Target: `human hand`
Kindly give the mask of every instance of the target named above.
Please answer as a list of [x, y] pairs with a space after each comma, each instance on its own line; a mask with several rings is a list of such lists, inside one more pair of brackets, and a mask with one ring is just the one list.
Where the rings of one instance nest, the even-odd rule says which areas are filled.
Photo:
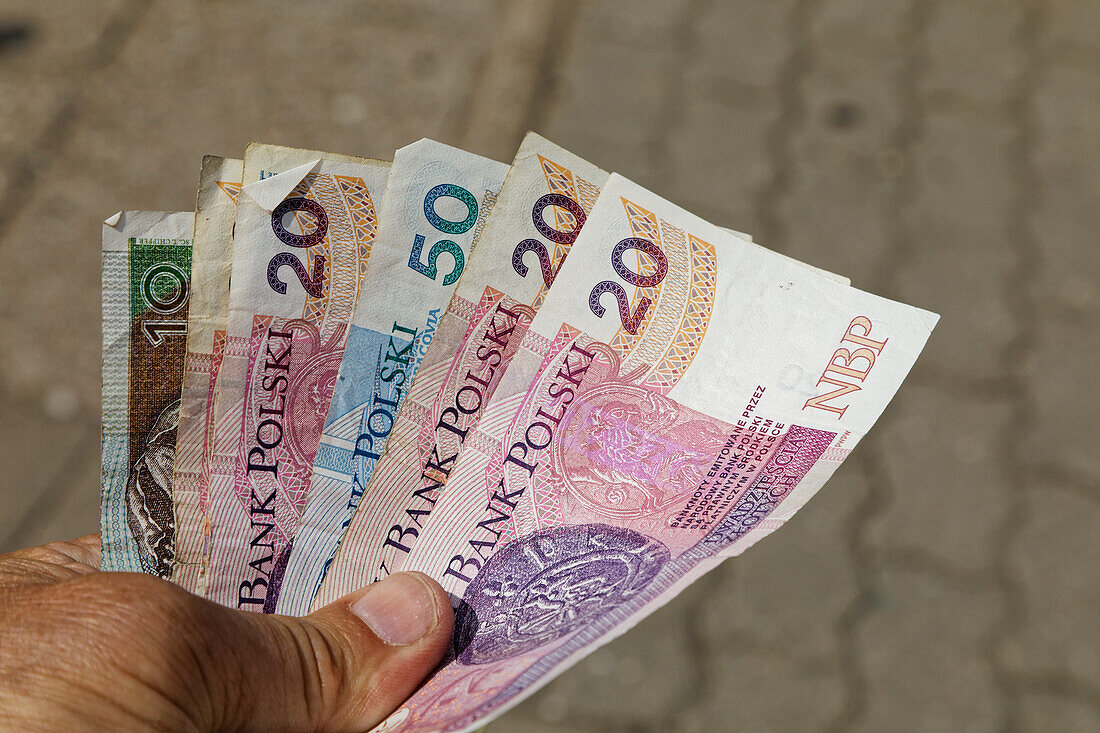
[[95, 534], [69, 542], [57, 542], [0, 556], [0, 729], [27, 731], [169, 730], [174, 731], [368, 731], [407, 698], [440, 661], [447, 648], [453, 624], [451, 607], [443, 590], [425, 575], [401, 572], [304, 617], [265, 616], [226, 609], [149, 575], [99, 572], [100, 538]]

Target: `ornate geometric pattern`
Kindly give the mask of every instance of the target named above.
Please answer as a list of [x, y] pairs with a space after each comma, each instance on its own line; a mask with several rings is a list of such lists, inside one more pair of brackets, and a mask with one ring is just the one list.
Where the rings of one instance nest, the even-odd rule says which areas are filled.
[[184, 370], [189, 372], [200, 373], [208, 373], [212, 359], [212, 355], [200, 352], [189, 352], [186, 353]]
[[365, 183], [362, 178], [334, 175], [345, 197], [352, 224], [355, 230], [355, 237], [361, 249], [359, 254], [360, 260], [361, 277], [365, 272], [370, 250], [377, 229], [378, 223], [376, 211]]
[[216, 183], [221, 190], [235, 203], [237, 203], [239, 194], [242, 186], [242, 182], [216, 181]]
[[[365, 183], [362, 178], [334, 175], [333, 179], [338, 187], [341, 198], [340, 210], [346, 211], [347, 218], [333, 223], [331, 215], [329, 231], [331, 258], [331, 281], [329, 295], [331, 302], [326, 312], [327, 318], [334, 327], [350, 322], [360, 292], [377, 226], [375, 210]], [[327, 335], [328, 329], [322, 325], [322, 334]]]
[[689, 293], [678, 328], [672, 337], [667, 350], [644, 383], [663, 393], [671, 389], [686, 371], [696, 355], [705, 335], [713, 310], [716, 295], [717, 269], [716, 251], [712, 245], [692, 235], [687, 234], [691, 260]]
[[[365, 183], [362, 178], [336, 175], [308, 174], [290, 195], [307, 197], [320, 203], [328, 214], [328, 230], [324, 240], [305, 249], [303, 260], [309, 269], [318, 254], [324, 258], [325, 266], [323, 295], [319, 298], [306, 297], [302, 318], [318, 325], [323, 336], [328, 336], [333, 329], [350, 321], [360, 291], [377, 225], [376, 211]], [[294, 214], [303, 232], [315, 226], [308, 214], [297, 210]]]
[[[471, 327], [475, 324], [481, 322], [488, 312], [497, 306], [505, 297], [503, 292], [489, 286], [486, 286], [477, 305], [473, 307], [470, 316]], [[456, 300], [462, 300], [457, 296], [452, 297], [452, 306]]]
[[578, 202], [586, 213], [590, 212], [596, 201], [599, 195], [600, 191], [599, 187], [581, 178], [576, 178], [576, 184], [579, 196]]
[[642, 296], [649, 298], [652, 302], [635, 335], [621, 328], [609, 344], [624, 357], [623, 368], [626, 373], [638, 367], [646, 367], [648, 372], [642, 381], [663, 394], [672, 388], [690, 365], [702, 341], [713, 310], [717, 275], [717, 260], [713, 246], [665, 221], [659, 221], [656, 215], [635, 203], [622, 198], [633, 236], [649, 240], [658, 245], [668, 260], [668, 271], [663, 281], [652, 287], [637, 287], [631, 302], [636, 304]]
[[452, 298], [448, 306], [448, 311], [467, 323], [473, 320], [473, 315], [475, 311], [476, 305], [472, 302], [463, 298], [456, 293]]
[[[599, 194], [599, 187], [574, 175], [570, 170], [538, 154], [547, 185], [549, 193], [565, 195], [579, 204], [585, 213], [589, 214]], [[576, 225], [573, 215], [563, 208], [554, 205], [555, 229], [564, 232], [574, 229]], [[551, 259], [552, 271], [556, 273], [560, 268], [571, 247], [571, 243], [555, 243]], [[547, 288], [542, 286], [531, 304], [534, 309], [539, 309], [547, 293]]]
[[247, 359], [249, 356], [249, 338], [240, 336], [227, 336], [225, 341], [224, 358], [243, 358]]
[[[319, 299], [306, 295], [302, 318], [320, 326], [326, 312], [332, 274], [331, 269], [330, 243], [335, 234], [331, 228], [339, 228], [338, 221], [346, 221], [343, 211], [342, 201], [336, 193], [330, 177], [317, 174], [308, 174], [295, 188], [289, 196], [309, 198], [321, 204], [329, 215], [330, 229], [322, 241], [305, 249], [302, 259], [310, 271], [317, 256], [322, 257], [325, 263], [323, 294]], [[299, 211], [293, 213], [301, 232], [309, 232], [313, 226], [312, 217]]]
[[[608, 343], [625, 359], [633, 355], [632, 365], [639, 363], [652, 364], [653, 360], [644, 360], [642, 353], [636, 353], [640, 344], [646, 336], [655, 313], [668, 309], [669, 305], [660, 300], [662, 291], [668, 287], [669, 281], [686, 275], [686, 263], [675, 249], [662, 240], [660, 224], [655, 214], [624, 198], [621, 198], [631, 230], [632, 236], [650, 241], [662, 251], [668, 260], [668, 273], [662, 281], [651, 287], [633, 287], [634, 293], [630, 297], [630, 302], [635, 308], [643, 296], [651, 300], [651, 304], [639, 325], [636, 334], [632, 334], [621, 328]], [[643, 261], [638, 255], [639, 273], [645, 275], [650, 274], [648, 267], [644, 273], [640, 266]]]

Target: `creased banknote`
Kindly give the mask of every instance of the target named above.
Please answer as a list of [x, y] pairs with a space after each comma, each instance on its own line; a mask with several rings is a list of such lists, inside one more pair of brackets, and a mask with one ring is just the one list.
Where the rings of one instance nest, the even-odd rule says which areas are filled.
[[727, 556], [738, 554], [781, 525], [816, 492], [880, 415], [917, 358], [938, 316], [861, 292], [719, 230], [618, 176], [612, 176], [476, 429], [469, 435], [446, 489], [405, 567], [429, 572], [449, 589], [458, 609], [450, 662], [379, 728], [388, 731], [467, 730], [486, 723], [602, 644], [627, 630]]
[[608, 174], [534, 133], [528, 133], [515, 157], [481, 239], [438, 326], [381, 458], [313, 605], [320, 606], [399, 569], [430, 514], [467, 433], [477, 424], [482, 405], [486, 404], [581, 229]]
[[367, 290], [357, 303], [328, 417], [314, 463], [314, 471], [300, 529], [294, 539], [277, 606], [279, 613], [294, 615], [307, 613], [316, 591], [395, 426], [396, 419], [451, 296], [490, 213], [509, 166], [425, 138], [396, 152], [386, 190], [377, 239], [366, 273]]
[[173, 499], [177, 528], [173, 580], [184, 588], [201, 588], [202, 556], [211, 457], [216, 379], [224, 353], [232, 254], [232, 231], [243, 170], [243, 160], [205, 156], [202, 165], [196, 203], [190, 304], [187, 321], [186, 353], [183, 373], [173, 488]]
[[[215, 157], [204, 171], [210, 177], [200, 180], [200, 206], [207, 214], [196, 213], [196, 226], [201, 238], [198, 243], [213, 263], [224, 257], [225, 265], [204, 266], [207, 256], [200, 255], [197, 266], [203, 269], [203, 286], [211, 287], [210, 302], [221, 302], [221, 334], [216, 332], [210, 360], [211, 369], [205, 398], [207, 403], [206, 426], [201, 436], [203, 445], [199, 453], [190, 441], [180, 449], [185, 455], [183, 468], [193, 468], [197, 453], [200, 461], [196, 487], [191, 478], [181, 486], [183, 493], [177, 504], [177, 511], [184, 510], [177, 525], [175, 582], [193, 592], [205, 596], [206, 564], [210, 552], [211, 530], [208, 514], [209, 486], [217, 456], [224, 456], [231, 452], [239, 433], [234, 429], [218, 434], [218, 412], [216, 406], [220, 370], [226, 356], [225, 322], [227, 318], [232, 260], [232, 241], [237, 199], [242, 184], [255, 182], [324, 157], [345, 162], [358, 162], [362, 158], [253, 142], [248, 148], [246, 158], [238, 164], [228, 160], [218, 165]], [[218, 170], [238, 173], [236, 186], [227, 178], [222, 182]], [[192, 488], [198, 491], [197, 503], [189, 498]], [[194, 436], [192, 425], [187, 437]], [[203, 368], [200, 360], [195, 366]]]
[[[206, 567], [205, 596], [225, 605], [259, 612], [276, 599], [290, 541], [298, 527], [352, 314], [364, 288], [364, 278], [378, 225], [377, 209], [388, 177], [390, 163], [363, 159], [346, 159], [253, 144], [246, 150], [243, 185], [236, 212], [226, 345], [216, 389], [214, 441], [209, 498], [210, 542]], [[266, 173], [302, 161], [306, 162], [268, 177]]]
[[172, 502], [172, 481], [190, 287], [193, 212], [122, 211], [103, 223], [102, 309], [103, 313], [101, 567], [105, 570], [143, 572], [168, 578], [174, 558], [175, 523]]

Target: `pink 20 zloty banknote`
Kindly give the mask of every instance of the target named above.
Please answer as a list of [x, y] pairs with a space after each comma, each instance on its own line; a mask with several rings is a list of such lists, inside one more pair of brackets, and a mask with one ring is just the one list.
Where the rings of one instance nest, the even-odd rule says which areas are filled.
[[484, 228], [509, 166], [424, 138], [396, 151], [387, 185], [377, 239], [366, 274], [369, 288], [357, 303], [331, 403], [314, 464], [309, 493], [276, 602], [276, 611], [290, 616], [306, 613], [353, 515], [380, 456], [384, 453], [407, 395], [439, 325], [441, 312], [445, 309]]
[[388, 438], [386, 452], [378, 462], [312, 607], [322, 606], [366, 584], [400, 569], [440, 494], [467, 432], [477, 424], [481, 405], [487, 403], [581, 229], [608, 174], [536, 134], [528, 133], [515, 157], [478, 244], [439, 323], [416, 378]]
[[216, 381], [224, 350], [229, 301], [229, 278], [232, 261], [232, 232], [243, 169], [243, 160], [204, 156], [196, 202], [191, 279], [192, 293], [187, 322], [187, 333], [173, 483], [173, 504], [177, 527], [175, 561], [172, 568], [172, 580], [187, 589], [198, 590], [200, 585], [204, 520], [207, 503], [214, 420], [213, 410]]
[[[387, 182], [389, 163], [253, 145], [245, 153], [244, 186], [239, 197], [234, 232], [232, 279], [225, 351], [217, 385], [215, 439], [209, 502], [210, 538], [204, 595], [224, 605], [255, 611], [263, 611], [269, 590], [278, 584], [287, 546], [297, 529], [308, 490], [312, 466], [355, 306], [364, 286], [363, 279], [378, 223], [376, 207]], [[285, 171], [261, 179], [257, 171]], [[308, 161], [287, 169], [286, 165], [304, 158]]]
[[469, 730], [498, 715], [587, 654], [637, 623], [725, 557], [738, 554], [778, 527], [818, 490], [877, 419], [914, 363], [938, 318], [935, 314], [852, 289], [812, 270], [731, 236], [620, 177], [612, 176], [476, 430], [468, 438], [445, 492], [405, 567], [431, 573], [452, 592], [458, 611], [451, 660], [378, 729], [388, 731]]

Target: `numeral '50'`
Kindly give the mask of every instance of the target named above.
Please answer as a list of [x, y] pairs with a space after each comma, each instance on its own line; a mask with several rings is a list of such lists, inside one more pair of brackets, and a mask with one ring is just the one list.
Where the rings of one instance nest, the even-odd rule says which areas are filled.
[[[429, 190], [424, 199], [423, 210], [428, 222], [438, 231], [454, 235], [464, 234], [472, 228], [477, 220], [478, 206], [476, 199], [467, 189], [454, 184], [440, 184]], [[443, 286], [448, 286], [457, 282], [464, 268], [464, 255], [460, 246], [452, 240], [443, 239], [434, 244], [429, 251], [427, 264], [420, 261], [425, 241], [424, 235], [416, 234], [410, 253], [408, 264], [410, 268], [433, 280], [438, 276], [437, 260], [444, 253], [450, 254], [454, 261], [453, 269], [443, 277]], [[466, 205], [467, 215], [463, 220], [453, 221], [440, 217], [435, 210], [435, 202], [442, 197], [453, 198]]]

